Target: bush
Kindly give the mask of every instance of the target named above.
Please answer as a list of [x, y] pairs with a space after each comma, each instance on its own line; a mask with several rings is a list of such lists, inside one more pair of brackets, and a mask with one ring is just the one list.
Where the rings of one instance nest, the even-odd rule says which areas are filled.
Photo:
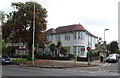
[[24, 59], [12, 59], [12, 63], [23, 63], [28, 61]]
[[20, 58], [20, 56], [21, 55], [15, 54], [11, 57], [16, 58]]
[[89, 56], [94, 57], [95, 56], [99, 56], [99, 52], [97, 51], [92, 51], [88, 52], [89, 54]]
[[120, 50], [119, 49], [115, 52], [118, 54], [120, 54]]
[[[27, 61], [32, 61], [32, 57], [27, 57]], [[34, 61], [36, 59], [34, 56]]]
[[21, 55], [22, 58], [27, 58], [29, 56], [27, 55]]
[[74, 58], [76, 56], [73, 54], [68, 54], [69, 59], [70, 58]]

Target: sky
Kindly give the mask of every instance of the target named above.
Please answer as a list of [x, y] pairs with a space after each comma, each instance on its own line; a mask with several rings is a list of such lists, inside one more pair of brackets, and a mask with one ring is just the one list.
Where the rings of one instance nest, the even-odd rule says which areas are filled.
[[[118, 3], [120, 0], [33, 0], [35, 1], [43, 6], [48, 11], [47, 15], [48, 14], [47, 20], [48, 22], [47, 30], [51, 28], [56, 28], [60, 26], [72, 25], [73, 24], [78, 24], [80, 23], [83, 27], [94, 35], [98, 37], [102, 37], [102, 40], [104, 40], [104, 29], [110, 29], [107, 31], [105, 31], [105, 40], [109, 43], [114, 40], [114, 41], [118, 41]], [[12, 11], [14, 9], [11, 6], [11, 2], [17, 2], [34, 1], [32, 0], [1, 0], [0, 3], [0, 10], [5, 11], [3, 12], [8, 13]]]

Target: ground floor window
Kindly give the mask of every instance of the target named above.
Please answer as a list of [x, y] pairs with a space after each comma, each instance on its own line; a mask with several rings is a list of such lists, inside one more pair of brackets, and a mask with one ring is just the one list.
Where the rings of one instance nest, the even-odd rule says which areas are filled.
[[76, 55], [77, 50], [76, 52], [77, 46], [74, 46], [73, 49], [73, 53], [76, 57], [77, 53]]
[[81, 56], [85, 54], [85, 47], [83, 46], [74, 46], [74, 50], [73, 48], [74, 52], [73, 50], [74, 55], [78, 55], [75, 53], [79, 53], [77, 54]]
[[81, 55], [84, 55], [85, 53], [85, 47], [84, 46], [80, 46]]

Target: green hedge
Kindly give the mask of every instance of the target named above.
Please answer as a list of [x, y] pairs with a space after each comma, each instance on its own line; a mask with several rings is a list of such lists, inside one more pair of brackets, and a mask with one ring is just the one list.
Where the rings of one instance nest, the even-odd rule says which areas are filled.
[[[27, 57], [27, 61], [32, 61], [32, 57]], [[34, 61], [36, 59], [34, 56]]]
[[27, 62], [27, 60], [25, 59], [12, 59], [12, 63], [20, 63]]
[[95, 56], [99, 56], [99, 52], [97, 51], [90, 51], [89, 54], [91, 57]]

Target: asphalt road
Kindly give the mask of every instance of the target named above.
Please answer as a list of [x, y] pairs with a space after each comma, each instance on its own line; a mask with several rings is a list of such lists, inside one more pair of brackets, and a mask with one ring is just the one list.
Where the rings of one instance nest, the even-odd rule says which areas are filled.
[[[111, 78], [117, 78], [116, 75], [117, 77], [119, 73], [118, 72], [120, 60], [119, 59], [119, 63], [106, 63], [102, 66], [92, 67], [83, 67], [71, 68], [57, 69], [47, 68], [43, 68], [27, 67], [23, 67], [15, 65], [3, 65], [2, 68], [2, 74], [4, 77], [7, 76], [31, 76], [29, 77], [34, 76], [34, 77], [45, 76], [58, 76], [56, 77], [60, 76], [64, 76], [68, 77], [67, 76], [71, 77], [78, 76], [85, 76], [81, 78], [86, 78], [86, 76], [88, 76], [87, 78], [93, 77], [96, 78], [96, 76], [100, 78], [106, 78], [106, 77]], [[100, 77], [103, 76], [104, 76], [104, 77]]]
[[110, 68], [114, 68], [112, 69], [111, 70], [115, 69], [113, 70], [115, 70], [117, 69], [112, 67], [117, 66], [117, 63], [107, 66], [97, 67], [90, 67], [84, 68], [86, 67], [82, 68], [74, 68], [58, 69], [44, 68], [40, 68], [26, 67], [22, 67], [14, 65], [3, 65], [2, 68], [2, 75], [5, 76], [118, 76], [118, 73], [115, 71], [111, 72], [105, 71], [100, 71], [100, 69], [109, 70]]

